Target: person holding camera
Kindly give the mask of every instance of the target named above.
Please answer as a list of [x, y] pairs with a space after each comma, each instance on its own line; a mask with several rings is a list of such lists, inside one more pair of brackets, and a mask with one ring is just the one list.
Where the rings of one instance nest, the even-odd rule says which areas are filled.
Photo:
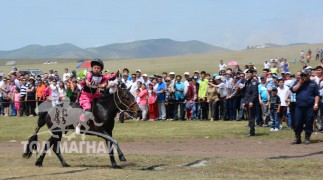
[[299, 144], [302, 142], [301, 139], [301, 134], [304, 129], [305, 133], [305, 139], [304, 143], [306, 144], [310, 144], [310, 137], [313, 131], [314, 111], [317, 111], [319, 107], [318, 105], [319, 101], [319, 91], [317, 83], [314, 82], [316, 81], [310, 80], [311, 71], [306, 71], [302, 72], [301, 73], [301, 78], [297, 81], [294, 84], [290, 89], [293, 93], [296, 93], [296, 97], [295, 120], [295, 130], [294, 128], [295, 136], [295, 140], [291, 143], [294, 144]]

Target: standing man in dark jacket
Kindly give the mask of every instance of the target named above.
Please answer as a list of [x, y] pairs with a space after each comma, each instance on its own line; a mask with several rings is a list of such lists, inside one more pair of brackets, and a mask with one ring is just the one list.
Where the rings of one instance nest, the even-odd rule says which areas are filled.
[[250, 132], [249, 132], [248, 136], [255, 136], [255, 123], [256, 107], [258, 104], [259, 103], [258, 98], [258, 81], [257, 81], [253, 78], [253, 74], [254, 70], [252, 69], [248, 69], [250, 70], [246, 71], [246, 78], [247, 80], [245, 84], [246, 91], [245, 92], [245, 96], [243, 100], [242, 107], [248, 109], [248, 116]]
[[310, 76], [311, 72], [310, 71], [306, 71], [301, 73], [301, 78], [297, 81], [294, 84], [290, 89], [293, 93], [296, 93], [296, 97], [295, 120], [295, 130], [294, 128], [295, 136], [295, 141], [291, 143], [294, 144], [300, 144], [301, 142], [301, 133], [304, 129], [305, 133], [305, 139], [304, 143], [306, 144], [310, 144], [310, 137], [313, 131], [314, 111], [318, 110], [319, 97], [319, 93], [318, 86], [315, 81], [310, 80]]

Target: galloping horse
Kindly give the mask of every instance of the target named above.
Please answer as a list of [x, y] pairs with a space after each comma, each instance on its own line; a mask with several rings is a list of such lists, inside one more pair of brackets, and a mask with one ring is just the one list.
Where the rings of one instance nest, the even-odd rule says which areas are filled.
[[[121, 150], [116, 141], [113, 141], [112, 135], [112, 131], [115, 123], [114, 119], [119, 111], [124, 111], [132, 113], [135, 117], [140, 111], [140, 109], [133, 96], [127, 89], [121, 89], [117, 88], [115, 93], [106, 95], [94, 102], [92, 112], [93, 116], [93, 120], [88, 120], [86, 124], [82, 123], [82, 133], [90, 135], [95, 135], [101, 137], [105, 140], [109, 150], [109, 154], [111, 162], [113, 168], [121, 168], [116, 163], [113, 153], [112, 145], [115, 145], [120, 161], [126, 161], [126, 160]], [[23, 155], [24, 158], [31, 158], [33, 149], [37, 151], [37, 134], [41, 127], [46, 124], [52, 133], [52, 135], [49, 139], [44, 148], [44, 149], [34, 165], [38, 166], [42, 166], [43, 161], [45, 157], [47, 151], [53, 146], [53, 151], [57, 156], [61, 163], [64, 168], [69, 166], [65, 161], [62, 156], [60, 150], [59, 142], [60, 142], [63, 134], [67, 133], [67, 131], [73, 130], [79, 121], [79, 117], [80, 113], [73, 113], [73, 109], [78, 109], [76, 108], [64, 109], [64, 107], [58, 105], [52, 108], [47, 112], [43, 112], [39, 113], [38, 126], [35, 130], [34, 134], [30, 138], [26, 147], [25, 151]], [[62, 117], [60, 122], [58, 118], [51, 117], [54, 111], [58, 112], [58, 108], [63, 108], [63, 117], [64, 115], [64, 111], [66, 116], [73, 117], [75, 123], [68, 122]], [[57, 126], [57, 123], [66, 124], [63, 129], [62, 126]], [[73, 104], [72, 107], [78, 107], [77, 105]]]

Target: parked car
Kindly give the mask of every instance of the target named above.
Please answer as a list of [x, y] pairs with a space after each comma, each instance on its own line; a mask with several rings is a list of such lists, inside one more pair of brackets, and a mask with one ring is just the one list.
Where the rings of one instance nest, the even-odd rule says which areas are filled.
[[44, 72], [42, 70], [38, 69], [20, 69], [19, 72], [21, 75], [29, 74], [34, 76], [41, 75], [42, 78], [44, 74]]
[[52, 61], [50, 60], [43, 63], [44, 64], [57, 64], [57, 61]]

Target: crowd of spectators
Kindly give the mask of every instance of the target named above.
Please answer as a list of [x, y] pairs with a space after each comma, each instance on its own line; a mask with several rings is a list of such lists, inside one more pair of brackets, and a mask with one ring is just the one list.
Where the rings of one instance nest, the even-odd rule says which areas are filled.
[[[218, 66], [218, 73], [211, 73], [203, 71], [186, 72], [182, 74], [177, 74], [174, 72], [164, 72], [160, 75], [148, 75], [139, 69], [132, 73], [125, 67], [119, 77], [109, 82], [106, 89], [102, 89], [102, 93], [114, 93], [115, 87], [126, 88], [131, 92], [142, 110], [142, 116], [136, 120], [147, 120], [151, 121], [162, 120], [188, 120], [215, 121], [219, 120], [230, 121], [237, 121], [246, 120], [248, 115], [247, 111], [242, 106], [244, 97], [246, 77], [246, 71], [252, 68], [254, 77], [259, 84], [258, 91], [259, 103], [255, 104], [257, 109], [255, 120], [257, 126], [270, 127], [270, 131], [278, 131], [284, 127], [289, 128], [293, 128], [294, 108], [296, 100], [295, 95], [290, 90], [296, 80], [300, 78], [300, 72], [290, 73], [288, 59], [280, 58], [282, 59], [273, 59], [264, 62], [263, 67], [257, 69], [252, 63], [245, 65], [243, 70], [238, 64], [232, 67], [227, 65], [221, 60]], [[11, 72], [7, 75], [0, 73], [0, 112], [1, 116], [36, 116], [35, 108], [45, 101], [50, 101], [53, 106], [68, 98], [72, 102], [78, 103], [78, 98], [82, 89], [81, 80], [74, 69], [71, 73], [66, 67], [62, 75], [51, 69], [42, 76], [33, 76], [29, 74], [19, 74], [17, 68], [13, 67]], [[322, 64], [314, 68], [305, 65], [303, 69], [311, 72], [311, 79], [315, 81], [321, 89], [323, 86], [322, 77], [323, 69]], [[322, 120], [321, 124], [318, 128], [322, 131]], [[127, 118], [122, 113], [122, 119]], [[323, 103], [319, 106], [323, 109]]]

